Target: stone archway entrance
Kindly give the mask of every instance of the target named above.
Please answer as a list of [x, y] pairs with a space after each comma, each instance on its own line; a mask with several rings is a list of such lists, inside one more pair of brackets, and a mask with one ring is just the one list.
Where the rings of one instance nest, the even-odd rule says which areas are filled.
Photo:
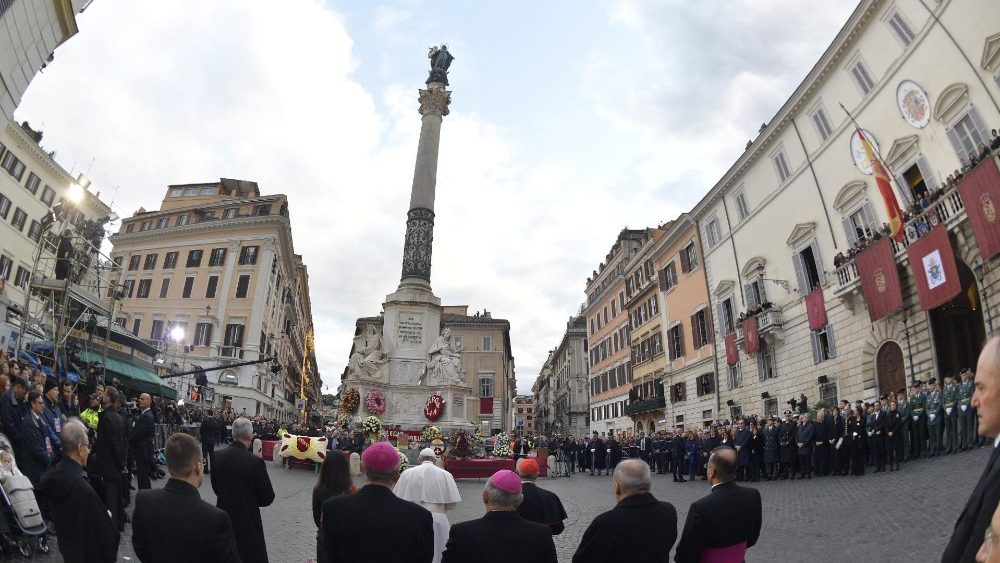
[[647, 435], [652, 435], [655, 431], [655, 425], [654, 423], [651, 419], [648, 423], [648, 428]]
[[887, 341], [880, 347], [876, 356], [876, 368], [879, 392], [879, 396], [886, 394], [893, 394], [906, 387], [906, 380], [902, 350], [895, 341]]
[[956, 260], [962, 289], [956, 297], [947, 303], [929, 312], [938, 371], [936, 375], [939, 382], [946, 376], [956, 376], [962, 368], [975, 368], [979, 354], [985, 340], [985, 329], [977, 283], [971, 270], [962, 260]]

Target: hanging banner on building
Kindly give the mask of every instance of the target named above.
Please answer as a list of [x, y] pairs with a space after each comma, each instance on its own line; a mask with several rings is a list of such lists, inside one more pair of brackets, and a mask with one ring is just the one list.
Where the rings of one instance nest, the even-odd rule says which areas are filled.
[[1000, 252], [1000, 202], [1000, 170], [998, 170], [997, 161], [995, 157], [983, 161], [963, 178], [959, 184], [958, 188], [978, 245], [981, 257], [986, 260]]
[[933, 309], [949, 301], [960, 293], [961, 288], [954, 256], [947, 229], [941, 224], [922, 238], [910, 245], [907, 250], [913, 274], [916, 279], [919, 299], [923, 310]]
[[725, 345], [727, 364], [730, 365], [736, 365], [739, 360], [739, 355], [736, 340], [736, 333], [731, 333], [725, 337]]
[[900, 282], [894, 254], [889, 239], [884, 238], [859, 254], [855, 260], [864, 296], [868, 306], [869, 315], [872, 322], [879, 320], [894, 312], [902, 307], [902, 296]]
[[757, 319], [757, 315], [752, 315], [743, 322], [744, 350], [748, 353], [755, 353], [759, 348], [759, 339]]
[[828, 324], [827, 312], [825, 306], [825, 301], [822, 289], [818, 288], [805, 296], [805, 301], [809, 323], [809, 327], [811, 331], [819, 330]]

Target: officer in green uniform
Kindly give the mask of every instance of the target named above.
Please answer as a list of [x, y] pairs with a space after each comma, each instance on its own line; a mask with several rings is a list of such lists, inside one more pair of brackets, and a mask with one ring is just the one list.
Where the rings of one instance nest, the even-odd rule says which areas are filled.
[[972, 407], [971, 402], [974, 391], [974, 384], [970, 376], [972, 370], [966, 369], [961, 372], [961, 381], [958, 385], [958, 422], [959, 446], [962, 451], [972, 448], [976, 438], [974, 431], [976, 419], [975, 411]]
[[933, 457], [941, 453], [942, 419], [944, 413], [942, 405], [942, 395], [935, 378], [931, 378], [928, 382], [930, 391], [927, 393], [926, 408], [928, 431], [928, 441], [929, 457]]
[[954, 377], [948, 376], [945, 380], [942, 396], [944, 411], [944, 439], [943, 447], [945, 455], [959, 451], [957, 427], [959, 414], [957, 406], [958, 396], [958, 386], [955, 381]]
[[927, 439], [926, 398], [924, 394], [920, 383], [914, 383], [911, 388], [909, 403], [911, 427], [911, 459], [915, 459], [921, 457], [926, 457], [927, 453], [926, 444]]
[[912, 425], [910, 416], [909, 403], [904, 389], [899, 392], [897, 396], [897, 409], [900, 419], [900, 427], [899, 431], [902, 439], [903, 451], [902, 453], [903, 461], [909, 461], [911, 454], [910, 434]]

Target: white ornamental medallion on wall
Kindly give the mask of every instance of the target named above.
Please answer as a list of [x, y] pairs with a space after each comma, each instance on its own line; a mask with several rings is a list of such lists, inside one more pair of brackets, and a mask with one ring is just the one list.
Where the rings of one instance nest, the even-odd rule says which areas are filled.
[[897, 103], [900, 111], [905, 121], [914, 128], [923, 128], [930, 122], [931, 108], [929, 99], [926, 93], [919, 85], [914, 82], [909, 80], [905, 80], [898, 85], [897, 92]]

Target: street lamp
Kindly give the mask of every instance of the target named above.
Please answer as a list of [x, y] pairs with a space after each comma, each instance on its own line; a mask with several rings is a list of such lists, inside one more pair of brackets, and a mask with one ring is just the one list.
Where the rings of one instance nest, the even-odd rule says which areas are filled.
[[761, 282], [768, 281], [772, 282], [778, 285], [788, 292], [797, 291], [797, 290], [791, 288], [789, 281], [785, 280], [764, 278], [764, 273], [765, 269], [763, 263], [758, 263], [756, 269], [759, 278]]

